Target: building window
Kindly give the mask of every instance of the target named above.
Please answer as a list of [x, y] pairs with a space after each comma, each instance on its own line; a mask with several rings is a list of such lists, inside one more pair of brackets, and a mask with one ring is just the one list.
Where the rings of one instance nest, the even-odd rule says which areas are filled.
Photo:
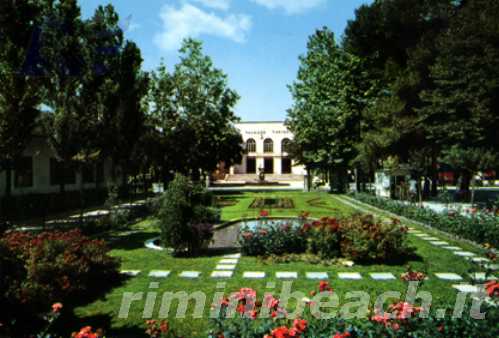
[[273, 141], [270, 139], [265, 139], [264, 142], [264, 153], [273, 153]]
[[290, 151], [290, 143], [291, 143], [290, 139], [286, 138], [282, 140], [281, 147], [281, 151], [284, 153], [289, 153]]
[[248, 153], [252, 153], [256, 152], [256, 141], [253, 139], [248, 139], [246, 143], [246, 149]]
[[33, 161], [32, 157], [22, 157], [16, 162], [15, 169], [15, 187], [22, 188], [33, 187]]
[[74, 169], [68, 165], [65, 169], [62, 162], [58, 161], [54, 158], [50, 158], [50, 183], [51, 185], [72, 184], [76, 184], [76, 175]]

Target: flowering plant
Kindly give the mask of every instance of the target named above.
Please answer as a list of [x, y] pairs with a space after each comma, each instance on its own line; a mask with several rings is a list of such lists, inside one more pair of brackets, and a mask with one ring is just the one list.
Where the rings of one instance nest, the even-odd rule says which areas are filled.
[[174, 338], [178, 336], [175, 333], [171, 328], [169, 324], [166, 320], [161, 321], [153, 320], [147, 320], [146, 323], [147, 328], [145, 332], [149, 337], [154, 338]]

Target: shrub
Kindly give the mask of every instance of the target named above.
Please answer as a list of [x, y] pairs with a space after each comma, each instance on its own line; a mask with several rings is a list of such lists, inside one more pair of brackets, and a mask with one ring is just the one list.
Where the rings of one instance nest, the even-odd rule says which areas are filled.
[[242, 227], [239, 238], [242, 253], [249, 256], [264, 256], [290, 254], [303, 254], [306, 250], [310, 254], [318, 256], [324, 260], [343, 257], [359, 261], [386, 261], [396, 258], [405, 258], [414, 251], [406, 245], [407, 229], [400, 226], [399, 222], [394, 220], [390, 225], [377, 221], [371, 216], [356, 215], [352, 217], [343, 219], [325, 218], [310, 223], [306, 223], [301, 226], [280, 222], [275, 223], [261, 220], [259, 225], [254, 229]]
[[189, 256], [198, 253], [206, 241], [210, 240], [213, 235], [212, 227], [202, 226], [203, 231], [200, 231], [200, 224], [213, 224], [219, 222], [220, 214], [217, 209], [210, 206], [213, 200], [211, 195], [202, 186], [193, 184], [187, 177], [177, 174], [162, 197], [162, 205], [159, 213], [159, 217], [161, 221], [161, 236], [162, 242], [173, 249], [175, 255], [187, 253]]
[[293, 253], [301, 253], [305, 251], [306, 247], [306, 241], [304, 241], [304, 235], [300, 227], [284, 222], [276, 222], [261, 220], [259, 225], [254, 230], [247, 227], [242, 227], [239, 239], [239, 243], [241, 247], [241, 252], [246, 255], [251, 256], [260, 256], [279, 255]]
[[321, 220], [315, 221], [311, 224], [305, 224], [303, 228], [307, 234], [307, 249], [309, 253], [315, 254], [324, 259], [328, 259], [338, 257], [340, 256], [341, 228], [339, 221], [334, 218], [322, 218]]
[[499, 216], [492, 212], [483, 212], [467, 215], [463, 215], [453, 212], [446, 214], [438, 213], [426, 208], [421, 208], [417, 206], [404, 203], [367, 194], [361, 194], [359, 193], [352, 196], [360, 201], [391, 212], [425, 224], [435, 228], [481, 244], [489, 243], [496, 247], [499, 247]]
[[[103, 280], [108, 283], [118, 279], [119, 260], [108, 255], [108, 250], [103, 241], [93, 240], [86, 237], [78, 230], [73, 230], [68, 232], [44, 232], [37, 235], [19, 232], [8, 233], [1, 242], [9, 253], [12, 260], [8, 262], [2, 261], [2, 268], [7, 267], [16, 273], [17, 277], [12, 273], [0, 275], [0, 284], [11, 283], [10, 289], [2, 289], [2, 298], [13, 304], [12, 310], [19, 309], [20, 313], [10, 313], [17, 320], [15, 324], [18, 329], [27, 329], [34, 328], [38, 313], [43, 313], [53, 302], [63, 302], [68, 304], [77, 305], [83, 298], [87, 299], [94, 294], [96, 290], [105, 291], [103, 287]], [[22, 325], [28, 322], [28, 326]], [[12, 278], [13, 282], [7, 279]]]
[[378, 221], [371, 215], [356, 215], [348, 219], [345, 219], [342, 224], [342, 230], [343, 238], [341, 242], [341, 251], [342, 255], [355, 261], [376, 261], [385, 262], [389, 260], [395, 260], [404, 258], [413, 251], [407, 246], [406, 240], [407, 228], [401, 226], [397, 220], [393, 220], [392, 223], [385, 223]]

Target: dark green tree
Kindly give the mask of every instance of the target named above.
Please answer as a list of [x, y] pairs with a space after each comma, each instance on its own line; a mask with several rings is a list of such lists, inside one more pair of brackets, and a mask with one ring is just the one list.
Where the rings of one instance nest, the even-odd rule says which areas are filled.
[[307, 54], [300, 57], [300, 66], [297, 79], [290, 88], [294, 101], [293, 107], [288, 111], [288, 117], [286, 123], [295, 136], [295, 141], [302, 150], [302, 156], [305, 162], [327, 169], [330, 178], [334, 178], [331, 183], [332, 189], [339, 192], [346, 191], [346, 171], [355, 154], [354, 142], [357, 135], [353, 131], [358, 130], [358, 116], [354, 116], [349, 110], [342, 109], [346, 105], [345, 94], [346, 73], [351, 62], [350, 57], [336, 44], [333, 33], [328, 28], [323, 28], [310, 37], [307, 47]]
[[47, 8], [47, 2], [42, 0], [34, 1], [17, 1], [8, 0], [0, 2], [0, 81], [1, 85], [0, 90], [0, 172], [6, 171], [6, 185], [5, 196], [11, 196], [11, 173], [16, 161], [22, 154], [31, 138], [32, 133], [35, 126], [43, 96], [41, 83], [43, 72], [43, 63], [39, 53], [39, 47], [40, 27], [44, 12]]
[[221, 70], [214, 67], [211, 59], [203, 54], [201, 43], [195, 40], [187, 39], [180, 50], [180, 61], [170, 75], [163, 64], [152, 76], [151, 101], [152, 115], [160, 134], [161, 144], [166, 153], [161, 160], [163, 171], [163, 177], [167, 179], [171, 171], [181, 172], [192, 177], [195, 181], [199, 180], [200, 175], [212, 172], [221, 161], [225, 161], [228, 166], [240, 162], [242, 153], [242, 138], [232, 125], [238, 120], [234, 113], [233, 109], [239, 98], [236, 92], [229, 88], [227, 84], [227, 77]]

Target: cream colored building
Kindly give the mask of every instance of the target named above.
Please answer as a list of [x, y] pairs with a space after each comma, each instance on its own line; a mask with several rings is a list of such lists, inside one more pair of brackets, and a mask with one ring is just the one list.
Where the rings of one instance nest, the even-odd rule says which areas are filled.
[[231, 167], [230, 172], [231, 175], [258, 175], [260, 168], [268, 175], [281, 176], [284, 180], [286, 177], [301, 180], [305, 174], [303, 166], [297, 164], [289, 157], [288, 150], [288, 143], [293, 139], [293, 135], [281, 121], [262, 122], [245, 122], [237, 123], [236, 127], [240, 132], [243, 138], [246, 150], [241, 164]]
[[[86, 168], [82, 174], [71, 168], [62, 169], [61, 164], [57, 160], [45, 137], [38, 136], [34, 136], [24, 152], [22, 157], [11, 175], [11, 187], [12, 195], [19, 196], [34, 194], [42, 194], [59, 193], [61, 180], [65, 180], [65, 191], [78, 191], [80, 188], [80, 182], [83, 183], [83, 189], [90, 190], [100, 188], [106, 188], [106, 181], [111, 175], [111, 161], [107, 160], [100, 164], [89, 168]], [[3, 170], [0, 174], [0, 197], [5, 195], [6, 179], [6, 174]]]

